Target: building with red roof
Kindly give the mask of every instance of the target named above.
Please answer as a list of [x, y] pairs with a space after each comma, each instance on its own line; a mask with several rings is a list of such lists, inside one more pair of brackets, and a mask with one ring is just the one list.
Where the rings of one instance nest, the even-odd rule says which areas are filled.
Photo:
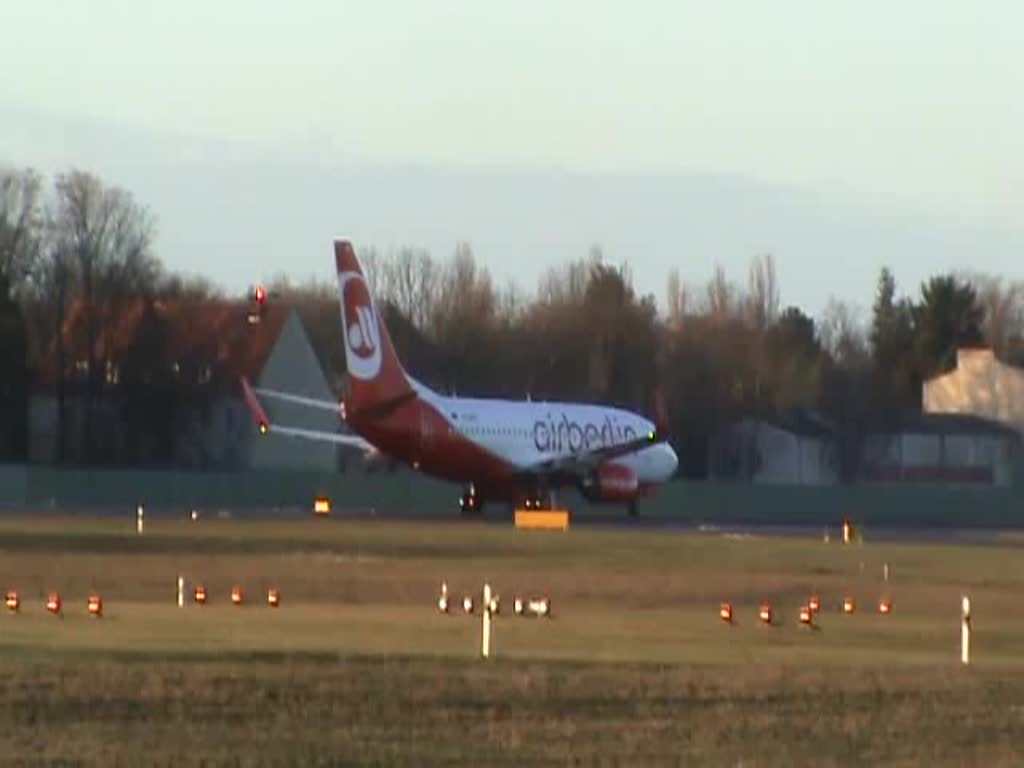
[[[64, 461], [73, 464], [123, 466], [171, 466], [204, 469], [289, 468], [333, 470], [337, 467], [337, 451], [332, 445], [261, 434], [242, 398], [239, 383], [242, 376], [261, 386], [325, 400], [335, 399], [297, 310], [285, 303], [270, 301], [256, 307], [250, 302], [219, 300], [134, 300], [112, 307], [95, 307], [91, 315], [83, 301], [74, 302], [68, 309], [59, 344], [55, 339], [42, 370], [38, 370], [30, 406], [29, 447], [32, 462], [58, 461], [59, 391], [64, 391]], [[266, 403], [271, 418], [309, 429], [332, 430], [341, 428], [341, 419], [326, 411], [279, 403]], [[63, 366], [58, 362], [63, 345]]]

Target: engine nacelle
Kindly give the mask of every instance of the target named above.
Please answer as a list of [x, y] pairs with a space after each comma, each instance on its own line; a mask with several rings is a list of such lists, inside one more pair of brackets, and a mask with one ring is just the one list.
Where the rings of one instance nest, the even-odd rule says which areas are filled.
[[608, 502], [628, 502], [636, 500], [640, 494], [639, 481], [637, 472], [627, 465], [611, 462], [600, 465], [588, 484], [584, 485], [584, 494], [593, 501]]

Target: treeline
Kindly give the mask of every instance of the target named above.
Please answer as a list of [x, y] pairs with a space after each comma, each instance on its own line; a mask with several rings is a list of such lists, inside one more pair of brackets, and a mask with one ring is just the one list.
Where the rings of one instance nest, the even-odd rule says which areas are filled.
[[[48, 180], [31, 169], [0, 168], [0, 360], [0, 461], [22, 460], [27, 456], [29, 397], [34, 388], [51, 389], [56, 398], [57, 459], [61, 462], [67, 449], [68, 398], [73, 395], [85, 403], [76, 413], [81, 445], [76, 446], [75, 455], [100, 458], [104, 452], [102, 423], [115, 408], [130, 430], [128, 441], [149, 442], [159, 433], [165, 446], [172, 441], [173, 409], [154, 407], [174, 385], [168, 372], [163, 371], [160, 319], [152, 309], [157, 300], [180, 297], [206, 300], [217, 292], [203, 279], [187, 279], [166, 270], [153, 251], [155, 216], [128, 191], [108, 184], [91, 174], [74, 169]], [[118, 369], [119, 398], [111, 398], [106, 361], [97, 357], [117, 326], [127, 302], [142, 299], [149, 311]], [[77, 325], [86, 359], [70, 359], [64, 332], [69, 312], [76, 307], [82, 313]]]
[[[498, 286], [463, 243], [444, 261], [419, 248], [404, 248], [385, 253], [366, 247], [361, 252], [371, 285], [402, 358], [412, 373], [443, 392], [466, 395], [493, 395], [540, 400], [580, 399], [651, 411], [655, 391], [661, 391], [668, 406], [674, 442], [680, 450], [684, 475], [706, 477], [709, 443], [714, 433], [735, 419], [801, 410], [815, 412], [834, 424], [840, 444], [841, 473], [848, 479], [855, 477], [863, 434], [908, 410], [920, 410], [923, 380], [955, 366], [957, 347], [991, 345], [1003, 361], [1024, 365], [1024, 285], [981, 274], [936, 275], [922, 284], [916, 296], [900, 296], [892, 271], [883, 268], [869, 313], [833, 298], [817, 319], [781, 302], [774, 260], [769, 254], [753, 258], [744, 283], [733, 282], [722, 268], [716, 268], [706, 286], [685, 286], [675, 270], [669, 274], [661, 312], [654, 296], [637, 293], [627, 264], [613, 264], [595, 247], [588, 256], [548, 270], [531, 297], [514, 285]], [[340, 375], [345, 368], [332, 284], [294, 286], [282, 277], [271, 290], [307, 308], [306, 325], [331, 353], [324, 366]], [[330, 310], [313, 317], [317, 297]]]
[[[772, 256], [753, 257], [744, 280], [736, 281], [718, 266], [704, 286], [685, 285], [675, 270], [669, 273], [662, 302], [636, 291], [627, 263], [614, 263], [595, 246], [588, 255], [547, 270], [531, 294], [514, 284], [498, 286], [465, 243], [443, 260], [412, 246], [388, 252], [363, 247], [360, 252], [374, 293], [409, 372], [437, 388], [453, 394], [601, 401], [649, 411], [658, 389], [667, 403], [684, 475], [705, 477], [710, 436], [734, 419], [806, 408], [831, 419], [842, 439], [844, 474], [853, 476], [858, 437], [867, 426], [920, 406], [922, 380], [954, 365], [957, 346], [990, 344], [1006, 362], [1024, 364], [1024, 285], [985, 275], [948, 274], [932, 277], [911, 295], [900, 294], [892, 271], [882, 269], [870, 311], [834, 298], [817, 318], [783, 303]], [[211, 284], [170, 273], [154, 254], [155, 217], [130, 194], [79, 170], [60, 174], [49, 183], [32, 171], [0, 169], [0, 353], [5, 363], [0, 376], [0, 460], [25, 456], [28, 394], [51, 369], [60, 413], [71, 382], [61, 329], [74, 302], [85, 309], [86, 376], [72, 378], [86, 404], [82, 437], [89, 462], [104, 461], [94, 422], [114, 400], [155, 462], [174, 462], [175, 399], [184, 397], [159, 350], [162, 328], [153, 312], [120, 368], [117, 396], [112, 396], [93, 342], [115, 324], [126, 299], [208, 301], [222, 298]], [[340, 388], [345, 369], [335, 286], [327, 281], [296, 285], [284, 277], [269, 282], [270, 301], [291, 303], [299, 312], [331, 381]]]

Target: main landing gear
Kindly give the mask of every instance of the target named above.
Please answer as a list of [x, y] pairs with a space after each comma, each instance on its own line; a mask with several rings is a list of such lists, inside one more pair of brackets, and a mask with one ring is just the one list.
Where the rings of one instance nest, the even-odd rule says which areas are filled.
[[530, 510], [553, 510], [558, 508], [558, 504], [556, 494], [552, 488], [547, 490], [537, 491], [529, 493], [523, 498], [522, 503], [523, 508]]
[[463, 493], [460, 497], [459, 502], [460, 512], [464, 515], [474, 515], [481, 514], [483, 509], [483, 499], [478, 495], [474, 486], [470, 485]]

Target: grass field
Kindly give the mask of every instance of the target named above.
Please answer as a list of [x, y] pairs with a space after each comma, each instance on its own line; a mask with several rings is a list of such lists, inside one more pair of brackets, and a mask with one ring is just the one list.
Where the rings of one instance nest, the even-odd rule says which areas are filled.
[[[1024, 564], [1019, 537], [1006, 536], [991, 546], [873, 542], [845, 546], [816, 537], [747, 537], [618, 529], [538, 533], [479, 523], [148, 521], [145, 536], [136, 536], [132, 519], [0, 518], [0, 588], [16, 588], [24, 601], [21, 614], [0, 616], [0, 715], [6, 726], [1, 762], [102, 764], [522, 764], [526, 763], [772, 765], [913, 764], [1018, 764], [1024, 761]], [[444, 579], [456, 600], [488, 580], [503, 598], [491, 661], [479, 660], [480, 618], [438, 614], [435, 598]], [[555, 618], [527, 621], [510, 615], [511, 597], [549, 594]], [[973, 665], [960, 668], [960, 595], [970, 594], [974, 614]], [[177, 574], [208, 587], [209, 605], [174, 606]], [[799, 626], [795, 611], [813, 590], [824, 601], [816, 631]], [[86, 616], [85, 598], [92, 589], [102, 593], [107, 614], [99, 621]], [[775, 627], [760, 626], [755, 614], [761, 600], [770, 600], [779, 615]], [[66, 605], [63, 620], [45, 613], [45, 595], [59, 589]], [[722, 599], [733, 602], [738, 622], [727, 627], [716, 616]], [[262, 602], [268, 586], [280, 587], [283, 605], [275, 611]], [[248, 604], [232, 608], [227, 596], [235, 583], [246, 589]], [[855, 596], [860, 610], [848, 617], [837, 609], [845, 595]], [[893, 614], [881, 617], [875, 606], [883, 594], [893, 600]]]

